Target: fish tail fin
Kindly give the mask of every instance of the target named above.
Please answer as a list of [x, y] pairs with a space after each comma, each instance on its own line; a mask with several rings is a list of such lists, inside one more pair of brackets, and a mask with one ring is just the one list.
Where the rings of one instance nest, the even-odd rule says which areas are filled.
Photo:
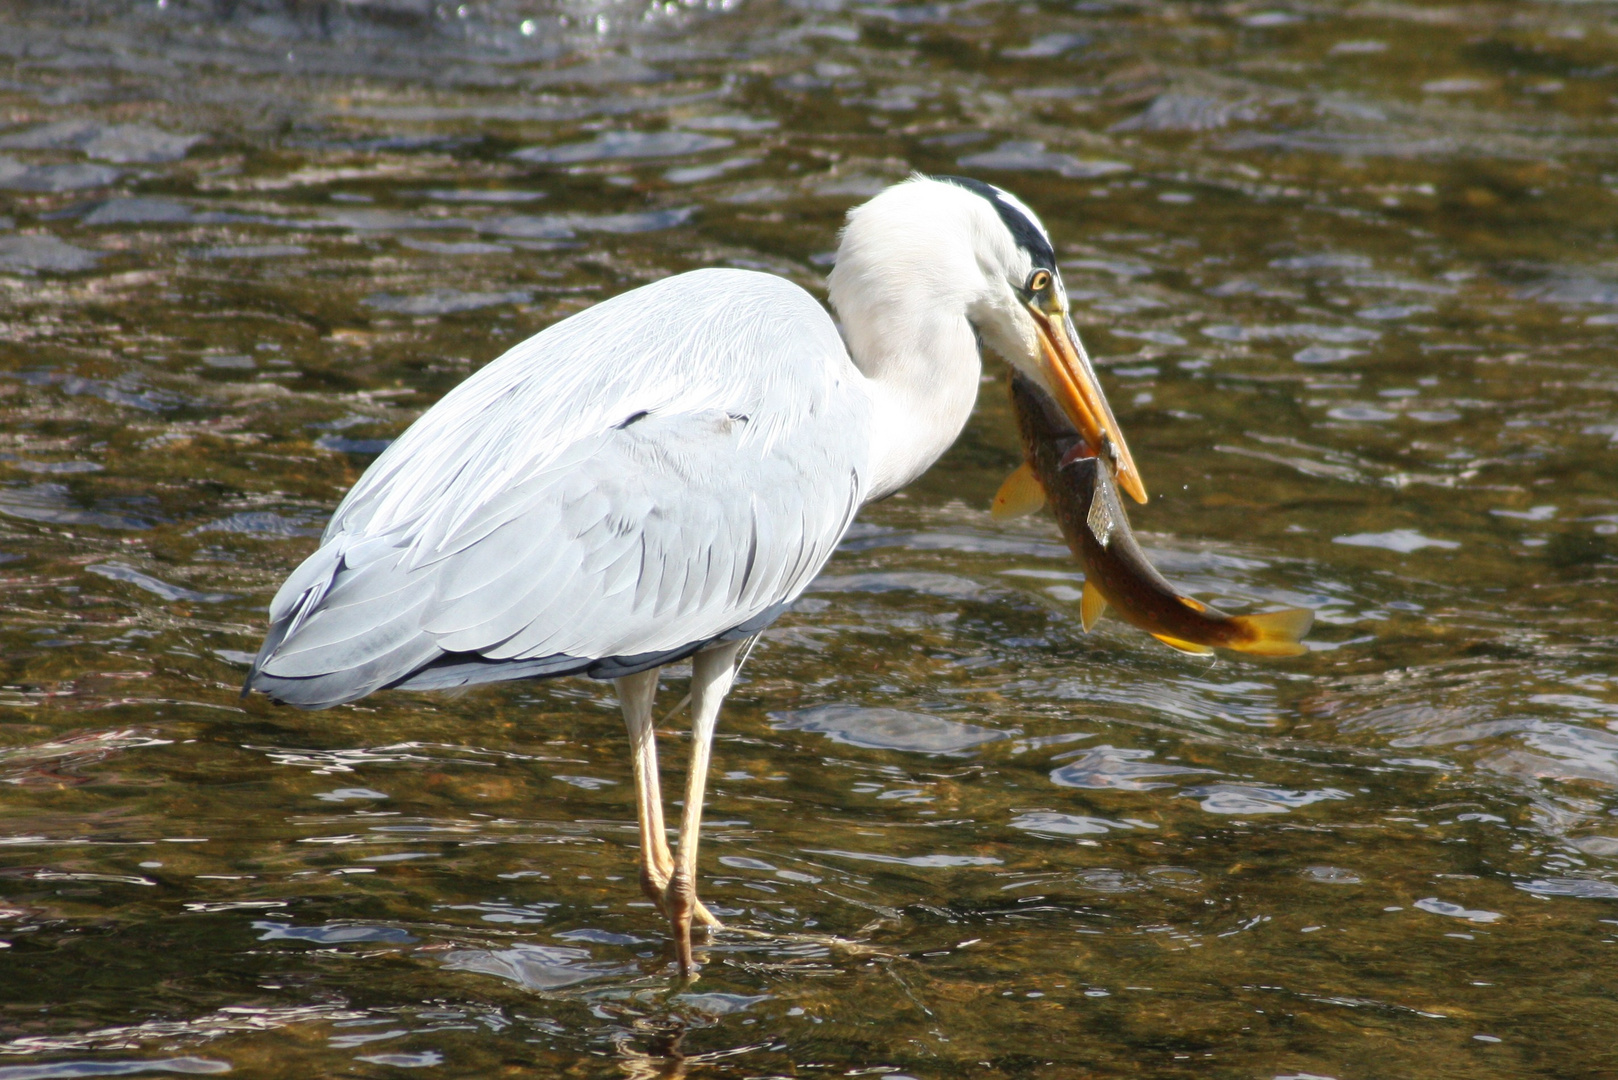
[[1106, 599], [1092, 581], [1086, 580], [1083, 589], [1081, 603], [1081, 622], [1084, 630], [1087, 634], [1104, 614], [1108, 603]]
[[1246, 641], [1228, 646], [1234, 650], [1255, 655], [1278, 657], [1302, 655], [1309, 650], [1300, 641], [1311, 629], [1315, 614], [1312, 610], [1299, 608], [1258, 614], [1233, 617], [1232, 621], [1249, 635]]
[[998, 490], [991, 503], [991, 516], [998, 520], [1017, 518], [1037, 511], [1044, 506], [1047, 496], [1031, 465], [1025, 462], [1009, 475]]
[[1151, 636], [1168, 646], [1180, 652], [1197, 655], [1203, 655], [1213, 653], [1213, 649], [1207, 646], [1190, 642], [1164, 634], [1153, 633]]

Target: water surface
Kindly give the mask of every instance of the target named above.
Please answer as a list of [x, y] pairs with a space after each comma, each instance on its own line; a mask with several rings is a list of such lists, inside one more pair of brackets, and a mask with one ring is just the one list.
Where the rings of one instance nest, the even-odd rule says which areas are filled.
[[[1616, 1075], [1618, 927], [1618, 440], [1617, 39], [1601, 5], [753, 2], [20, 3], [0, 7], [0, 962], [0, 1079], [130, 1074], [437, 1076], [1552, 1077]], [[1047, 517], [997, 524], [985, 507], [1018, 453], [997, 375], [961, 443], [910, 492], [868, 510], [817, 584], [757, 649], [721, 723], [702, 864], [706, 901], [747, 935], [716, 938], [696, 984], [674, 984], [661, 921], [634, 888], [633, 790], [612, 687], [582, 680], [506, 685], [454, 697], [392, 693], [311, 715], [236, 696], [270, 596], [373, 455], [448, 388], [514, 342], [601, 298], [673, 272], [714, 264], [769, 269], [818, 293], [845, 209], [913, 170], [976, 175], [1016, 190], [1051, 226], [1079, 321], [1155, 499], [1133, 517], [1157, 565], [1192, 594], [1233, 611], [1304, 603], [1321, 611], [1310, 656], [1284, 662], [1180, 657], [1114, 619], [1082, 633], [1080, 575]], [[677, 725], [662, 740], [671, 768], [684, 756]]]

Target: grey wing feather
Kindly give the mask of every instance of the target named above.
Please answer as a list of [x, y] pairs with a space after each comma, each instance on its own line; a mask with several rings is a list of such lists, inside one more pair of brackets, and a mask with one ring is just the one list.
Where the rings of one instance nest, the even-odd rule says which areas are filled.
[[865, 495], [870, 403], [829, 318], [806, 293], [777, 278], [740, 271], [706, 271], [665, 280], [595, 307], [528, 340], [448, 395], [381, 456], [339, 507], [319, 549], [293, 573], [271, 604], [272, 626], [247, 683], [289, 703], [315, 708], [355, 699], [383, 686], [431, 687], [582, 671], [606, 677], [663, 662], [725, 635], [755, 632], [804, 589], [838, 544]]

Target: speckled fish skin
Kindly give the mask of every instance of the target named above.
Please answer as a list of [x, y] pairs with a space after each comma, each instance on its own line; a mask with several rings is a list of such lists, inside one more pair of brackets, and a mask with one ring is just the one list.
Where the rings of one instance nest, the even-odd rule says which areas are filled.
[[1087, 585], [1093, 585], [1124, 620], [1175, 647], [1197, 652], [1212, 646], [1270, 656], [1298, 655], [1308, 650], [1297, 642], [1312, 622], [1312, 613], [1298, 610], [1251, 616], [1234, 616], [1181, 595], [1150, 563], [1134, 537], [1105, 460], [1097, 456], [1078, 456], [1064, 464], [1064, 459], [1080, 441], [1076, 430], [1035, 385], [1020, 377], [1012, 377], [1011, 397], [1026, 457], [1044, 491], [1070, 550], [1085, 567]]

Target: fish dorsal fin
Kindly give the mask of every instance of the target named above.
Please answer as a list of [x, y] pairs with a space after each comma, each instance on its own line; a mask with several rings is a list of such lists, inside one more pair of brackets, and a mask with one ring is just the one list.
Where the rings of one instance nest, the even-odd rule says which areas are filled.
[[1094, 539], [1104, 549], [1108, 548], [1115, 530], [1120, 527], [1128, 530], [1128, 520], [1119, 500], [1110, 468], [1104, 458], [1094, 458], [1096, 472], [1089, 509], [1086, 517], [1087, 525]]
[[1087, 526], [1096, 542], [1104, 549], [1108, 548], [1116, 520], [1111, 513], [1102, 488], [1098, 487], [1092, 499], [1086, 519]]
[[999, 488], [991, 503], [991, 516], [999, 521], [1020, 517], [1038, 511], [1046, 503], [1046, 494], [1030, 464], [1025, 462], [1009, 475]]
[[1108, 603], [1098, 587], [1091, 580], [1086, 580], [1083, 589], [1081, 603], [1081, 620], [1084, 631], [1089, 632], [1105, 612]]
[[1164, 644], [1181, 652], [1197, 655], [1211, 654], [1214, 650], [1210, 647], [1178, 639], [1168, 635], [1153, 633], [1152, 636]]

